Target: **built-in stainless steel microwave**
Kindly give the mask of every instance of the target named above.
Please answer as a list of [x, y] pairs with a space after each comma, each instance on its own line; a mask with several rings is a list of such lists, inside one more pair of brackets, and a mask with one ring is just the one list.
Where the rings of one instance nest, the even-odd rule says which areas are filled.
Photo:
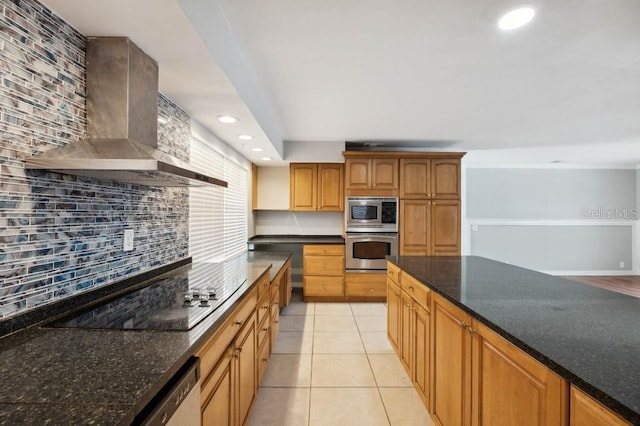
[[346, 197], [345, 220], [345, 224], [346, 232], [398, 232], [398, 197]]

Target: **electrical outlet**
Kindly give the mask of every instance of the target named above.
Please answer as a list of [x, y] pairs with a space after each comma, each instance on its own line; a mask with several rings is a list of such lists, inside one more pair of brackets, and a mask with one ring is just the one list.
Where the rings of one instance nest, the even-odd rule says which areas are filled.
[[128, 251], [132, 251], [134, 248], [134, 230], [132, 229], [125, 229], [124, 231], [123, 244], [123, 251], [128, 252]]
[[479, 227], [478, 229], [478, 225], [474, 225], [476, 224], [472, 225], [472, 231], [478, 231]]
[[619, 268], [621, 268], [621, 269], [625, 267], [625, 262], [621, 261], [619, 263]]

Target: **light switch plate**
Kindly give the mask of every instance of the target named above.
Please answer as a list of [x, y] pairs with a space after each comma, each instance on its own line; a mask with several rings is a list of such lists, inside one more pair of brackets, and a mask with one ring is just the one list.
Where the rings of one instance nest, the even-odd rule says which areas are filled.
[[123, 251], [128, 252], [128, 251], [132, 251], [134, 248], [134, 230], [132, 229], [126, 229], [124, 230], [123, 245]]

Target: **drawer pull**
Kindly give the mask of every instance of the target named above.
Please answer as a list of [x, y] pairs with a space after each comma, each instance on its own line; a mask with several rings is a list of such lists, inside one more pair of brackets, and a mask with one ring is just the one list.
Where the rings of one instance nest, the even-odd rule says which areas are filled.
[[241, 321], [235, 321], [235, 325], [240, 326], [241, 326], [243, 322]]
[[370, 288], [370, 293], [373, 293], [374, 291], [373, 287], [371, 290]]
[[269, 331], [269, 327], [265, 327], [264, 329], [263, 327], [263, 331], [266, 331], [264, 332]]

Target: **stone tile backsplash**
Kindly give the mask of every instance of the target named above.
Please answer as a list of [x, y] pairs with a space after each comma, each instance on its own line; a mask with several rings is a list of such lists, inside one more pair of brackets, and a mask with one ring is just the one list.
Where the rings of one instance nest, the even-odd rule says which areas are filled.
[[[179, 188], [156, 188], [106, 182], [48, 172], [25, 171], [23, 160], [29, 156], [80, 140], [86, 133], [85, 102], [85, 37], [35, 0], [0, 0], [0, 320], [30, 309], [188, 256], [188, 190]], [[183, 160], [189, 161], [190, 117], [166, 97], [159, 95], [159, 114], [167, 120], [158, 129], [158, 148]], [[132, 228], [135, 232], [135, 250], [124, 254], [122, 250], [123, 228]]]

